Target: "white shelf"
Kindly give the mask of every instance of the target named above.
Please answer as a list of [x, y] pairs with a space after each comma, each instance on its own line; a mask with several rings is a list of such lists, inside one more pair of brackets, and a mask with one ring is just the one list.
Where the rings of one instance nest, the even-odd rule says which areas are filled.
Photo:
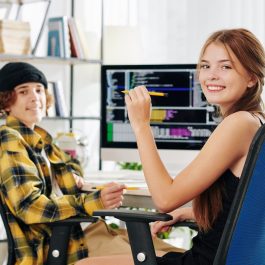
[[18, 5], [24, 4], [38, 2], [47, 2], [51, 0], [0, 0], [0, 4], [20, 4]]
[[0, 54], [0, 62], [5, 62], [10, 61], [8, 62], [25, 61], [30, 61], [35, 63], [52, 64], [67, 64], [71, 65], [82, 64], [101, 64], [101, 60], [93, 59], [88, 59], [68, 58], [58, 57], [46, 56], [40, 57], [32, 55], [20, 55], [4, 54]]

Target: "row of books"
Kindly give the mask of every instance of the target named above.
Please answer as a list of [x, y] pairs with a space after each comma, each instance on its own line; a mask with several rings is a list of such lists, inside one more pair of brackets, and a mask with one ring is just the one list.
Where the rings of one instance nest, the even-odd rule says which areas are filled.
[[81, 59], [88, 59], [89, 53], [88, 49], [88, 45], [86, 41], [85, 35], [79, 23], [74, 18], [65, 16], [55, 17], [49, 18], [48, 23], [48, 56], [54, 56], [67, 58], [74, 57]]
[[31, 31], [29, 22], [18, 21], [14, 20], [0, 20], [0, 53], [5, 54], [12, 54], [21, 55], [30, 54], [31, 50]]
[[62, 82], [60, 81], [49, 81], [48, 84], [48, 89], [54, 100], [54, 104], [48, 109], [48, 117], [67, 117], [68, 115], [68, 111], [66, 103], [64, 91]]

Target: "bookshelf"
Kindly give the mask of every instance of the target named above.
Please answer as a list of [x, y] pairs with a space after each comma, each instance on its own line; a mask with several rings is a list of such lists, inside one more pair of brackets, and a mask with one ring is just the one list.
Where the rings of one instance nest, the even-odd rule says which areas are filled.
[[[100, 125], [100, 110], [96, 113], [75, 111], [80, 97], [79, 94], [79, 85], [81, 84], [75, 81], [79, 78], [79, 69], [85, 67], [90, 75], [89, 70], [93, 66], [98, 72], [97, 76], [100, 76], [100, 67], [102, 63], [102, 28], [101, 29], [101, 40], [99, 50], [100, 50], [100, 54], [98, 58], [84, 59], [70, 57], [70, 58], [41, 55], [40, 56], [36, 55], [37, 46], [33, 47], [31, 54], [27, 55], [0, 54], [0, 63], [22, 61], [34, 64], [35, 65], [42, 70], [47, 68], [58, 69], [58, 72], [66, 72], [67, 79], [63, 73], [64, 84], [64, 88], [66, 91], [66, 97], [68, 110], [68, 114], [63, 117], [59, 116], [49, 117], [44, 118], [44, 127], [48, 129], [54, 136], [56, 131], [59, 132], [58, 128], [65, 132], [74, 132], [82, 127], [82, 123], [87, 124], [89, 123], [90, 131], [94, 130], [93, 124], [97, 123], [98, 129]], [[38, 35], [38, 45], [39, 43], [41, 35], [42, 36], [46, 36], [49, 16], [54, 17], [58, 14], [54, 11], [54, 7], [59, 2], [48, 0], [26, 0], [18, 1], [14, 0], [8, 1], [0, 0], [0, 7], [7, 2], [10, 4], [17, 4], [21, 5], [38, 2], [49, 2], [50, 13], [49, 14], [45, 12], [45, 22], [41, 27], [41, 29]], [[58, 16], [62, 16], [75, 17], [75, 11], [77, 8], [81, 8], [82, 2], [78, 1], [70, 0], [66, 2], [70, 8], [61, 12], [67, 12], [62, 14], [59, 9]], [[100, 152], [99, 139], [98, 141], [97, 165], [98, 163], [97, 170], [100, 166]], [[43, 70], [48, 80], [50, 80], [49, 73], [47, 71]], [[99, 85], [98, 86], [98, 94], [100, 94], [100, 78], [98, 78]], [[103, 28], [103, 18], [99, 17], [101, 25]], [[89, 96], [89, 84], [87, 84], [87, 96]], [[48, 41], [42, 37], [40, 41]], [[101, 6], [103, 5], [103, 0], [100, 0]], [[43, 33], [44, 30], [45, 35]]]
[[[58, 69], [67, 68], [69, 78], [65, 81], [69, 83], [67, 88], [69, 91], [69, 115], [65, 117], [47, 117], [42, 121], [47, 122], [48, 126], [43, 126], [51, 132], [54, 126], [58, 124], [62, 131], [68, 132], [71, 131], [75, 131], [74, 122], [80, 123], [90, 121], [100, 124], [100, 113], [93, 115], [89, 115], [86, 113], [81, 113], [85, 115], [75, 115], [74, 110], [75, 107], [74, 96], [78, 89], [75, 84], [76, 72], [76, 68], [80, 66], [100, 66], [102, 63], [102, 33], [101, 38], [100, 57], [95, 59], [62, 58], [49, 56], [37, 56], [36, 53], [38, 46], [43, 39], [44, 34], [48, 15], [48, 11], [52, 2], [57, 4], [60, 0], [0, 0], [0, 8], [6, 5], [7, 15], [12, 5], [18, 5], [18, 8], [16, 18], [18, 18], [21, 9], [23, 5], [39, 2], [48, 2], [49, 6], [45, 12], [45, 17], [40, 28], [40, 30], [37, 35], [35, 44], [32, 49], [31, 54], [27, 55], [0, 54], [0, 64], [11, 62], [22, 61], [34, 64], [39, 68], [39, 66], [55, 67]], [[6, 236], [3, 229], [3, 225], [0, 219], [0, 242], [6, 242]], [[77, 1], [71, 0], [71, 13], [70, 15], [74, 17], [74, 13], [75, 5]], [[100, 167], [100, 153], [99, 142], [98, 145], [98, 160], [97, 158], [98, 167]], [[0, 265], [5, 258], [6, 251], [0, 255]], [[46, 71], [43, 71], [49, 81], [50, 78]], [[63, 0], [62, 6], [64, 6], [67, 1]], [[95, 0], [101, 2], [101, 6], [104, 0]], [[102, 19], [101, 21], [101, 27], [103, 27]], [[0, 123], [4, 123], [2, 119]]]
[[45, 4], [42, 16], [39, 16], [40, 23], [37, 35], [35, 39], [35, 43], [33, 45], [31, 53], [34, 55], [41, 39], [43, 33], [51, 3], [51, 0], [0, 0], [0, 6], [1, 10], [4, 14], [3, 19], [9, 19], [18, 21], [21, 20], [23, 6], [28, 4], [30, 5], [41, 2]]

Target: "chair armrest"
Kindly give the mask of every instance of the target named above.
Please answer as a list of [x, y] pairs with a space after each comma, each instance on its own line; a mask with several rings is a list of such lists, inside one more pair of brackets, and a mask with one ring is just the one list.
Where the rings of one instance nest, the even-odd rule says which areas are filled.
[[130, 244], [133, 257], [135, 265], [157, 265], [155, 252], [151, 234], [150, 229], [149, 223], [155, 221], [167, 221], [172, 219], [171, 215], [159, 213], [143, 211], [131, 210], [120, 209], [116, 210], [98, 210], [93, 212], [93, 216], [113, 216], [125, 222], [127, 227]]
[[112, 216], [118, 219], [122, 220], [126, 222], [126, 221], [133, 222], [131, 221], [139, 222], [143, 222], [147, 223], [155, 221], [168, 221], [172, 219], [172, 216], [168, 214], [162, 213], [151, 212], [135, 210], [118, 209], [114, 209], [112, 210], [97, 210], [93, 212], [93, 216]]
[[[149, 223], [156, 221], [167, 221], [172, 220], [172, 216], [168, 214], [135, 210], [117, 209], [111, 210], [98, 210], [93, 212], [93, 216], [112, 216], [125, 222], [127, 227], [131, 248], [134, 261], [134, 265], [157, 265], [156, 257], [152, 240]], [[182, 222], [178, 222], [173, 226], [186, 226], [194, 230], [198, 230], [197, 224], [192, 221], [186, 221]]]
[[177, 222], [172, 226], [177, 227], [187, 227], [193, 230], [198, 231], [199, 231], [199, 228], [196, 222], [194, 221], [190, 221], [186, 220], [188, 221]]
[[71, 217], [66, 219], [53, 222], [52, 221], [49, 225], [53, 227], [54, 226], [60, 226], [64, 225], [67, 226], [71, 226], [77, 223], [88, 222], [90, 222], [95, 223], [98, 219], [98, 218], [90, 216], [86, 216], [78, 217], [74, 216], [76, 217]]
[[75, 224], [83, 222], [90, 222], [95, 223], [98, 219], [99, 218], [89, 216], [85, 217], [81, 216], [83, 217], [71, 217], [67, 219], [57, 221], [49, 223], [48, 225], [51, 226], [52, 230], [52, 234], [50, 240], [48, 255], [45, 265], [63, 265], [67, 264], [67, 253], [70, 236], [72, 228]]

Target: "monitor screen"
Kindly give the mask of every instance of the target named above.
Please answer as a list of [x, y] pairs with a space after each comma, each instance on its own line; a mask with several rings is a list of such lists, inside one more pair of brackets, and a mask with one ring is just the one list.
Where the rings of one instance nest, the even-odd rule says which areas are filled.
[[[151, 96], [152, 101], [151, 126], [156, 143], [159, 150], [185, 150], [189, 151], [200, 150], [216, 126], [217, 122], [215, 118], [215, 108], [207, 103], [200, 86], [196, 78], [196, 64], [179, 64], [177, 65], [102, 65], [102, 85], [101, 96], [102, 100], [101, 104], [102, 108], [101, 133], [101, 149], [103, 149], [113, 157], [115, 149], [120, 150], [126, 149], [128, 157], [132, 150], [136, 149], [136, 141], [128, 119], [127, 112], [124, 100], [124, 94], [120, 91], [128, 90], [140, 85], [145, 85], [149, 91], [162, 92], [167, 96]], [[126, 155], [121, 157], [126, 162]], [[102, 154], [104, 160], [104, 152]]]

